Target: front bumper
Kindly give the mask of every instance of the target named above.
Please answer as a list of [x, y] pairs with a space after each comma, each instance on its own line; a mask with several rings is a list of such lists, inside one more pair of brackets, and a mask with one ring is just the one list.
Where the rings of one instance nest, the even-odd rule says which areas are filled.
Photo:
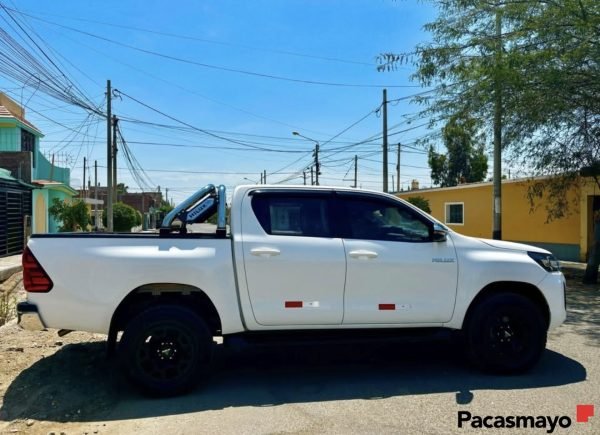
[[46, 329], [46, 328], [39, 314], [37, 306], [28, 302], [21, 302], [17, 304], [18, 324], [21, 327], [26, 330], [33, 331], [38, 331]]
[[550, 313], [550, 322], [548, 330], [551, 331], [563, 323], [566, 319], [566, 281], [563, 274], [559, 272], [552, 273], [548, 273], [546, 277], [540, 282], [538, 286], [542, 291], [547, 301]]

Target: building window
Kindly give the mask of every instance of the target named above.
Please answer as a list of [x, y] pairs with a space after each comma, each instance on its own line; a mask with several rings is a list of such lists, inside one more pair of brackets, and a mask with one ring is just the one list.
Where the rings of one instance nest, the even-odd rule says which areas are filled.
[[455, 225], [464, 225], [464, 203], [445, 203], [445, 223]]
[[35, 135], [28, 131], [21, 129], [21, 151], [28, 151], [32, 153], [32, 160], [34, 169], [36, 165], [35, 152]]

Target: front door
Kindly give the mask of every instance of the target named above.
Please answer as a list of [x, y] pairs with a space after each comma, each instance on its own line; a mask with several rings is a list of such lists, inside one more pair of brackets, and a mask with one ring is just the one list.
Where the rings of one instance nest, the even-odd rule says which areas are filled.
[[457, 285], [457, 269], [456, 254], [451, 238], [443, 242], [432, 242], [432, 222], [410, 207], [398, 201], [375, 195], [363, 195], [348, 193], [338, 193], [339, 215], [347, 262], [344, 324], [387, 324], [442, 323], [450, 320], [454, 309]]
[[342, 239], [332, 237], [330, 213], [331, 192], [312, 193], [268, 192], [254, 192], [243, 201], [251, 201], [251, 208], [245, 203], [243, 221], [243, 250], [246, 280], [253, 313], [257, 323], [264, 325], [320, 325], [341, 324], [343, 315], [343, 298], [345, 275], [345, 255]]

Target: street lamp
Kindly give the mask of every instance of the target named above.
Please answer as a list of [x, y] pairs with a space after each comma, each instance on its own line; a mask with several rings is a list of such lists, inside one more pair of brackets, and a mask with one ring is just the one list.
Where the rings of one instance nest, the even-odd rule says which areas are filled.
[[259, 184], [258, 182], [250, 179], [246, 177], [245, 177], [242, 179], [249, 181], [254, 184]]
[[305, 139], [313, 142], [316, 144], [315, 147], [313, 154], [314, 160], [315, 161], [314, 165], [316, 169], [315, 173], [316, 175], [316, 181], [315, 183], [318, 187], [319, 183], [320, 168], [319, 157], [319, 142], [316, 140], [309, 137], [303, 135], [296, 131], [293, 131], [292, 134], [296, 136], [299, 136]]

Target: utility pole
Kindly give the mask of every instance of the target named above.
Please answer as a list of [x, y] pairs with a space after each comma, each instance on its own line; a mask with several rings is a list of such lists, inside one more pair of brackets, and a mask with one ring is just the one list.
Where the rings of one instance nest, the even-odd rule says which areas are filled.
[[493, 154], [494, 158], [493, 171], [493, 239], [502, 240], [501, 197], [501, 159], [502, 137], [502, 89], [500, 81], [499, 69], [502, 59], [502, 54], [501, 11], [496, 8], [496, 21], [495, 25], [497, 45], [496, 50], [496, 66], [494, 81], [494, 120], [493, 125], [494, 147]]
[[359, 156], [355, 155], [354, 160], [354, 183], [353, 187], [356, 188], [357, 188], [357, 167], [358, 157]]
[[397, 177], [396, 184], [396, 191], [399, 192], [400, 190], [400, 172], [401, 152], [401, 143], [397, 143], [397, 163], [396, 170], [397, 168], [396, 179]]
[[85, 184], [86, 176], [86, 158], [84, 155], [83, 162], [83, 173], [82, 194], [82, 198], [85, 198], [86, 196], [86, 188]]
[[112, 93], [111, 86], [111, 81], [107, 79], [107, 90], [106, 94], [107, 102], [107, 202], [106, 206], [107, 214], [107, 230], [112, 233], [113, 229], [113, 177], [112, 172], [113, 166], [112, 145], [111, 141], [112, 135], [111, 126], [112, 120], [111, 109], [111, 97]]
[[265, 169], [264, 172], [264, 177], [263, 175], [264, 184], [267, 184], [267, 174]]
[[303, 170], [303, 184], [306, 185], [306, 172], [307, 171]]
[[114, 192], [113, 197], [115, 202], [118, 202], [117, 174], [117, 125], [118, 119], [115, 114], [112, 117], [113, 127], [113, 132], [112, 151], [113, 155], [112, 166], [113, 186]]
[[261, 171], [260, 176], [260, 183], [262, 186], [263, 182], [263, 174]]
[[315, 146], [314, 156], [315, 162], [315, 177], [316, 185], [319, 186], [320, 162], [319, 164], [319, 143], [317, 142]]
[[382, 104], [383, 108], [382, 112], [383, 122], [383, 191], [388, 193], [388, 142], [387, 129], [388, 131], [387, 122], [387, 90], [383, 88], [383, 102]]
[[95, 184], [94, 195], [94, 222], [95, 230], [99, 229], [98, 228], [98, 203], [97, 205], [98, 199], [98, 191], [97, 170], [97, 160], [95, 160], [94, 167], [95, 171], [95, 175], [94, 179], [95, 181], [94, 186]]
[[166, 203], [170, 202], [168, 200], [168, 196], [169, 188], [165, 188], [165, 199]]
[[[315, 143], [315, 147], [313, 153], [314, 163], [311, 167], [311, 185], [319, 185], [320, 166], [319, 159], [319, 152], [320, 146], [318, 141], [307, 136], [305, 136], [296, 131], [293, 131], [292, 134], [296, 136], [299, 136], [305, 139]], [[313, 167], [315, 176], [316, 174], [316, 178], [313, 182]]]

